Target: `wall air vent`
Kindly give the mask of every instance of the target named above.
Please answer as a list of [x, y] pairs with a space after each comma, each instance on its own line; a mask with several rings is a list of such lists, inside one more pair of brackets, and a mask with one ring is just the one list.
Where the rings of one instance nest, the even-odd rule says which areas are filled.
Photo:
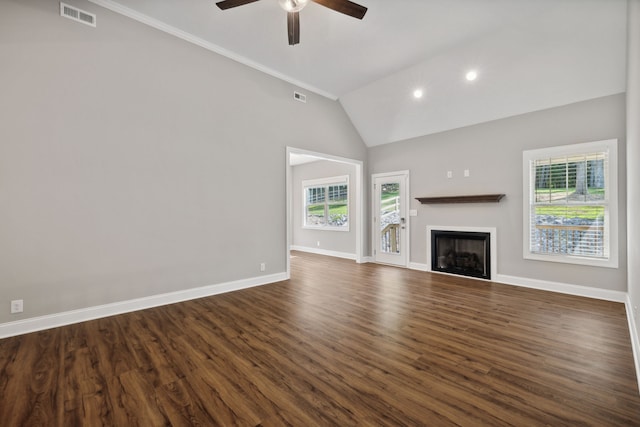
[[301, 102], [306, 103], [306, 95], [303, 94], [296, 91], [294, 91], [294, 99], [295, 99]]
[[70, 5], [60, 2], [60, 12], [61, 16], [66, 17], [75, 21], [94, 27], [96, 27], [96, 15], [82, 10]]

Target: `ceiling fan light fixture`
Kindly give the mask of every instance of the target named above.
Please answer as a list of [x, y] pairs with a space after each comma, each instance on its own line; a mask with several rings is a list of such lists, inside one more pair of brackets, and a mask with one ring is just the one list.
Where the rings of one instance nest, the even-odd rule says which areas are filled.
[[280, 5], [285, 11], [290, 12], [298, 12], [304, 8], [308, 3], [309, 0], [278, 0], [278, 1]]

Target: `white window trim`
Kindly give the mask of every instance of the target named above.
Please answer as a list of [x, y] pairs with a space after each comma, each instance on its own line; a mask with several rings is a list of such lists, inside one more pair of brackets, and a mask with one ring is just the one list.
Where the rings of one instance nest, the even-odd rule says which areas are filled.
[[[307, 180], [302, 180], [302, 194], [303, 192], [302, 201], [302, 228], [312, 230], [335, 231], [347, 232], [350, 231], [351, 217], [351, 208], [350, 204], [351, 194], [351, 189], [349, 185], [349, 175], [343, 175], [339, 176]], [[347, 184], [347, 213], [348, 218], [347, 225], [339, 227], [327, 225], [315, 226], [306, 224], [306, 188], [333, 185], [342, 185]]]
[[[619, 263], [618, 246], [618, 173], [617, 139], [606, 140], [523, 151], [523, 255], [525, 259], [613, 268], [618, 268]], [[605, 179], [605, 194], [608, 205], [608, 214], [605, 218], [605, 247], [609, 249], [609, 257], [603, 259], [568, 255], [531, 253], [530, 248], [530, 206], [533, 201], [532, 198], [531, 183], [534, 178], [532, 173], [531, 162], [541, 158], [580, 154], [598, 151], [608, 151], [608, 170]]]

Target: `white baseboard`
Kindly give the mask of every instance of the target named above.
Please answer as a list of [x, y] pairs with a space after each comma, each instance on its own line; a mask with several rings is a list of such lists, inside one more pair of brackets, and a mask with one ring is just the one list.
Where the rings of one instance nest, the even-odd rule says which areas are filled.
[[626, 292], [601, 289], [577, 285], [526, 278], [501, 274], [497, 274], [491, 281], [505, 284], [566, 294], [623, 303], [626, 301], [627, 296]]
[[421, 271], [430, 271], [428, 264], [419, 263], [413, 262], [409, 262], [408, 267], [409, 269]]
[[[604, 300], [625, 303], [627, 296], [627, 292], [608, 290], [577, 285], [526, 278], [501, 274], [497, 274], [489, 281], [505, 284], [535, 289], [555, 292]], [[408, 268], [421, 271], [431, 271], [428, 264], [410, 262]], [[448, 273], [434, 272], [440, 274], [446, 274]], [[471, 279], [477, 279], [473, 277], [468, 277]], [[485, 281], [485, 279], [478, 279]]]
[[184, 301], [195, 299], [286, 280], [286, 273], [277, 273], [275, 274], [251, 278], [190, 289], [102, 305], [21, 320], [0, 324], [0, 338], [4, 338], [96, 319]]
[[625, 300], [625, 305], [632, 347], [637, 380], [639, 391], [640, 389], [640, 343], [638, 333], [634, 319], [633, 305], [629, 293]]
[[[615, 291], [570, 284], [565, 283], [548, 281], [501, 274], [497, 274], [489, 281], [505, 284], [535, 289], [555, 292], [616, 302], [626, 303], [628, 296], [627, 292], [619, 291]], [[431, 272], [431, 270], [428, 264], [410, 262], [408, 268], [415, 270]], [[473, 277], [468, 278], [475, 279]]]
[[310, 253], [329, 256], [347, 259], [352, 260], [356, 260], [356, 255], [354, 254], [334, 251], [316, 248], [300, 246], [295, 245], [291, 245], [290, 249], [292, 250]]

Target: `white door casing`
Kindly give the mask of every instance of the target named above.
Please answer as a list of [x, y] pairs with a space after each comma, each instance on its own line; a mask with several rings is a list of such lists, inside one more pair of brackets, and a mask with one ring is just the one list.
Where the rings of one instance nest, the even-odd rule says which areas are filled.
[[409, 206], [409, 171], [400, 171], [372, 175], [372, 253], [374, 262], [394, 265], [403, 267], [407, 267], [409, 259], [409, 220], [408, 216]]

